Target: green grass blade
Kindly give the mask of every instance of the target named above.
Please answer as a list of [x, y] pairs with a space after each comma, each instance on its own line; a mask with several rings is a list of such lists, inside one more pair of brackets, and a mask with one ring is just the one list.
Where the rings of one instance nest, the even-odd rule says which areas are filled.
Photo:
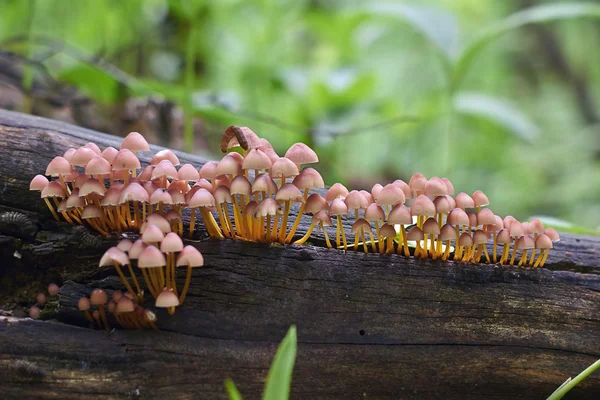
[[506, 18], [492, 25], [485, 29], [463, 50], [454, 67], [454, 72], [452, 80], [452, 89], [456, 90], [476, 57], [489, 43], [505, 33], [529, 24], [550, 22], [559, 20], [585, 17], [600, 18], [600, 5], [591, 3], [575, 2], [570, 3], [559, 3], [547, 4], [531, 7], [513, 14]]
[[289, 396], [293, 368], [295, 360], [297, 347], [296, 326], [291, 326], [286, 336], [281, 343], [273, 361], [268, 375], [263, 394], [263, 400], [287, 400]]
[[558, 400], [560, 399], [573, 388], [595, 371], [600, 368], [600, 359], [599, 359], [583, 371], [573, 379], [569, 381], [570, 378], [566, 381], [553, 393], [546, 400]]
[[227, 391], [229, 398], [229, 400], [242, 400], [242, 397], [237, 388], [232, 380], [228, 378], [228, 379], [225, 380], [225, 387]]

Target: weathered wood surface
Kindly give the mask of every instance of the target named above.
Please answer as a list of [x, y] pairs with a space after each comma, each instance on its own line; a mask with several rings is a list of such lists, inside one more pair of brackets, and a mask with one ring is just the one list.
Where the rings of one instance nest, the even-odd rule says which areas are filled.
[[[91, 287], [122, 288], [113, 271], [97, 269], [98, 256], [117, 239], [101, 239], [83, 229], [54, 223], [38, 197], [27, 190], [30, 179], [43, 170], [53, 156], [94, 139], [100, 146], [118, 145], [118, 138], [43, 119], [0, 111], [0, 191], [0, 304], [30, 299], [35, 290], [54, 280], [64, 284], [59, 302], [48, 306], [44, 316], [62, 323], [8, 319], [0, 320], [0, 387], [4, 398], [165, 398], [226, 398], [222, 380], [231, 376], [247, 398], [257, 398], [276, 347], [291, 323], [298, 326], [298, 355], [292, 387], [293, 398], [403, 398], [460, 399], [509, 398], [540, 399], [600, 357], [600, 242], [597, 238], [567, 236], [550, 255], [547, 268], [534, 270], [487, 265], [463, 265], [339, 251], [311, 246], [272, 246], [231, 241], [197, 240], [191, 242], [204, 253], [207, 267], [196, 270], [186, 304], [171, 317], [159, 312], [160, 332], [115, 332], [110, 335], [73, 325], [86, 325], [74, 306], [79, 295], [91, 293]], [[592, 376], [567, 398], [592, 399], [600, 397], [600, 378]], [[200, 165], [204, 161], [196, 157], [179, 154], [182, 161]], [[4, 212], [17, 210], [27, 216], [23, 221], [10, 222], [15, 217]]]

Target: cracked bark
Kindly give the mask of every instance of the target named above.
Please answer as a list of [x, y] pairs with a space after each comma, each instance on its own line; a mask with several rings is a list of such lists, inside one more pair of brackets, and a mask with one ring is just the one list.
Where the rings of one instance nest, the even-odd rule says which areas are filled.
[[[277, 345], [291, 323], [298, 326], [298, 355], [292, 383], [292, 398], [427, 398], [431, 399], [544, 398], [568, 377], [576, 375], [600, 356], [600, 271], [599, 242], [595, 237], [567, 236], [550, 254], [547, 268], [534, 270], [509, 267], [420, 260], [339, 251], [322, 248], [322, 236], [316, 236], [312, 246], [277, 246], [205, 239], [203, 230], [190, 242], [204, 254], [207, 266], [196, 270], [185, 305], [172, 317], [158, 312], [160, 332], [116, 331], [109, 335], [85, 328], [85, 320], [75, 309], [77, 297], [91, 293], [91, 288], [123, 289], [114, 270], [96, 267], [101, 253], [115, 242], [117, 237], [101, 238], [83, 228], [54, 223], [38, 196], [27, 191], [30, 178], [42, 171], [53, 156], [94, 139], [101, 147], [118, 145], [120, 139], [60, 123], [0, 110], [0, 153], [5, 161], [0, 167], [0, 277], [2, 284], [1, 303], [18, 308], [52, 280], [62, 284], [62, 295], [45, 308], [42, 322], [0, 316], [0, 384], [4, 398], [183, 398], [226, 398], [222, 380], [232, 377], [246, 398], [258, 397]], [[574, 400], [600, 397], [600, 378], [592, 376], [568, 396]], [[204, 159], [179, 153], [181, 161], [200, 166]], [[308, 219], [300, 224], [299, 236], [308, 229]]]

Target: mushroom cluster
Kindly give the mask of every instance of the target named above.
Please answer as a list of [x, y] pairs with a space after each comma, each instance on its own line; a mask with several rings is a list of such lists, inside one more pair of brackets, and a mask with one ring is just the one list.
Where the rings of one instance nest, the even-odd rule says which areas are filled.
[[[349, 250], [380, 253], [394, 253], [417, 257], [466, 262], [489, 262], [513, 265], [520, 254], [519, 266], [543, 267], [553, 242], [559, 240], [558, 234], [535, 219], [522, 223], [509, 216], [503, 219], [487, 208], [489, 201], [483, 192], [454, 194], [454, 187], [448, 179], [414, 174], [408, 183], [400, 180], [384, 185], [377, 184], [369, 191], [349, 190], [340, 183], [333, 184], [322, 197], [318, 189], [326, 187], [318, 170], [306, 166], [320, 161], [315, 152], [303, 143], [293, 144], [283, 156], [279, 156], [267, 140], [259, 137], [248, 127], [229, 126], [222, 137], [221, 149], [226, 155], [219, 161], [209, 161], [198, 170], [188, 163], [177, 169], [180, 161], [172, 151], [166, 149], [156, 153], [149, 165], [142, 168], [136, 152], [149, 150], [148, 144], [139, 133], [132, 132], [123, 141], [119, 150], [110, 147], [103, 150], [91, 142], [77, 149], [70, 149], [61, 157], [54, 158], [45, 171], [50, 180], [38, 174], [32, 181], [29, 189], [41, 191], [41, 196], [56, 219], [61, 215], [69, 223], [86, 223], [102, 234], [131, 230], [144, 234], [144, 226], [164, 224], [163, 235], [172, 232], [183, 237], [182, 210], [190, 209], [189, 237], [193, 237], [198, 213], [211, 237], [280, 244], [304, 244], [316, 228], [323, 231], [327, 246]], [[146, 285], [156, 299], [166, 287], [178, 295], [165, 265], [163, 274], [147, 271]], [[310, 215], [311, 225], [305, 235], [293, 241], [303, 213]], [[134, 280], [136, 287], [127, 289], [140, 300], [142, 295], [138, 282]], [[290, 221], [292, 205], [299, 205], [294, 222]], [[344, 219], [353, 221], [348, 233], [344, 227]], [[149, 244], [159, 252], [158, 240]], [[491, 256], [486, 245], [492, 241]], [[328, 230], [336, 233], [331, 241]]]
[[101, 289], [94, 289], [89, 297], [81, 297], [78, 301], [78, 308], [89, 322], [91, 328], [96, 328], [110, 330], [110, 325], [107, 314], [112, 315], [117, 324], [126, 329], [137, 329], [150, 328], [157, 329], [156, 323], [157, 319], [156, 314], [151, 310], [143, 308], [138, 302], [137, 298], [133, 296], [129, 292], [123, 293], [118, 290], [114, 291], [110, 300], [107, 293]]
[[[134, 271], [134, 267], [140, 270], [146, 287], [155, 300], [155, 306], [159, 308], [166, 308], [171, 315], [175, 312], [175, 308], [183, 303], [190, 286], [193, 268], [204, 266], [204, 259], [200, 252], [193, 246], [184, 246], [181, 237], [171, 230], [167, 220], [157, 214], [151, 214], [141, 228], [141, 238], [133, 242], [123, 238], [116, 247], [112, 247], [105, 252], [99, 263], [100, 267], [114, 266], [120, 278], [127, 290], [128, 297], [142, 304], [144, 300], [144, 291], [141, 286]], [[180, 293], [178, 290], [176, 281], [177, 267], [183, 267], [187, 270], [185, 283]], [[125, 267], [135, 287], [134, 289], [123, 271]]]

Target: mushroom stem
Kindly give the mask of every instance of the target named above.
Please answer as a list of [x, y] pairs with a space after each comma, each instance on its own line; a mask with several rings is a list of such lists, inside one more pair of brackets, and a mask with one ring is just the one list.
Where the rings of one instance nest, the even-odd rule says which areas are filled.
[[380, 229], [378, 221], [375, 221], [376, 232], [378, 244], [379, 252], [381, 254], [383, 254], [384, 247], [385, 243], [380, 234]]
[[542, 249], [542, 253], [541, 251], [539, 258], [538, 256], [538, 260], [534, 266], [535, 267], [543, 267], [543, 266], [545, 263], [549, 253], [549, 249]]
[[284, 244], [286, 239], [286, 235], [288, 219], [291, 205], [291, 200], [286, 200], [285, 203], [284, 211], [280, 228], [278, 237], [280, 244]]
[[524, 249], [523, 253], [522, 254], [521, 258], [518, 264], [518, 266], [522, 266], [526, 263], [528, 255], [528, 249]]
[[84, 310], [84, 315], [85, 313], [86, 318], [92, 325], [93, 327], [94, 321], [94, 320], [89, 310]]
[[[532, 253], [530, 258], [529, 261], [529, 266], [533, 266], [534, 262], [536, 257], [537, 249], [533, 248], [535, 249], [532, 249]], [[542, 254], [543, 250], [540, 250], [540, 255]], [[538, 257], [539, 259], [539, 256]]]
[[235, 195], [233, 199], [234, 216], [234, 220], [236, 228], [236, 232], [241, 236], [243, 237], [247, 237], [247, 234], [245, 230], [245, 226], [243, 218], [241, 212], [241, 208], [238, 204], [238, 195]]
[[372, 249], [374, 253], [377, 253], [377, 245], [374, 239], [374, 237], [371, 230], [369, 232], [370, 242]]
[[408, 244], [407, 235], [406, 229], [404, 225], [401, 225], [401, 233], [403, 249], [405, 257], [409, 257], [410, 256], [410, 252], [408, 248]]
[[110, 326], [106, 317], [106, 316], [103, 305], [101, 303], [98, 307], [103, 324], [106, 331], [108, 331], [110, 330]]
[[[270, 242], [271, 236], [271, 215], [267, 215], [266, 220], [266, 231], [265, 240], [266, 242]], [[274, 228], [276, 231], [277, 227], [276, 224]]]
[[56, 221], [59, 222], [60, 222], [60, 218], [59, 217], [52, 206], [47, 197], [43, 198], [48, 207]]
[[489, 263], [490, 263], [490, 257], [485, 244], [482, 245], [484, 254], [486, 258], [486, 262]]
[[332, 246], [327, 232], [322, 222], [321, 221], [320, 226], [323, 231], [325, 236], [326, 242], [328, 248], [332, 248]]
[[122, 271], [119, 264], [115, 261], [113, 261], [113, 264], [120, 278], [126, 287], [128, 291], [132, 296], [136, 296], [136, 295], [125, 276]]
[[305, 235], [301, 238], [294, 242], [292, 243], [295, 244], [300, 245], [306, 242], [310, 236], [314, 228], [314, 224], [311, 223], [311, 224]]
[[293, 237], [298, 227], [305, 209], [306, 205], [306, 201], [308, 197], [309, 189], [307, 188], [305, 189], [304, 190], [304, 200], [305, 200], [301, 205], [295, 220], [288, 234], [285, 238], [285, 243], [289, 243]]
[[430, 239], [431, 255], [434, 260], [437, 258], [436, 245], [434, 235], [430, 235]]
[[137, 229], [139, 229], [141, 225], [140, 219], [140, 215], [139, 206], [137, 201], [135, 201], [133, 202], [134, 212], [134, 227]]
[[146, 269], [147, 268], [141, 268], [142, 272], [146, 285], [150, 291], [153, 297], [156, 298], [158, 294], [155, 289], [152, 283], [151, 277], [149, 275]]
[[67, 212], [65, 211], [61, 212], [61, 213], [65, 219], [69, 224], [73, 224], [73, 222], [69, 217]]
[[444, 253], [442, 257], [443, 260], [447, 260], [449, 259], [450, 251], [450, 240], [446, 240], [445, 245], [445, 249]]
[[192, 266], [188, 265], [186, 277], [186, 280], [183, 289], [179, 298], [179, 301], [180, 305], [183, 304], [191, 282], [192, 272]]
[[387, 245], [386, 254], [393, 254], [394, 252], [394, 245], [393, 238], [391, 237], [387, 237], [387, 240], [386, 247]]
[[138, 302], [143, 304], [143, 292], [140, 286], [136, 276], [131, 265], [132, 264], [128, 264], [128, 269], [136, 287], [137, 293]]
[[[190, 240], [192, 238], [195, 227], [195, 208], [191, 208], [190, 211], [190, 219], [189, 232], [189, 236]], [[207, 223], [207, 229], [211, 235], [212, 237], [212, 235]]]
[[72, 219], [79, 224], [83, 224], [82, 223], [81, 219], [77, 216], [77, 214], [76, 210], [71, 210], [73, 211], [69, 211]]
[[519, 238], [515, 237], [513, 245], [513, 249], [511, 258], [510, 263], [510, 265], [514, 265], [515, 257], [516, 257], [517, 247], [517, 243], [518, 239]]
[[168, 307], [167, 310], [169, 314], [170, 315], [174, 315], [175, 311], [175, 307]]
[[229, 237], [230, 235], [228, 227], [228, 223], [226, 222], [225, 217], [223, 212], [222, 203], [218, 203], [217, 205], [217, 209], [219, 214], [220, 223], [224, 236], [228, 236]]

